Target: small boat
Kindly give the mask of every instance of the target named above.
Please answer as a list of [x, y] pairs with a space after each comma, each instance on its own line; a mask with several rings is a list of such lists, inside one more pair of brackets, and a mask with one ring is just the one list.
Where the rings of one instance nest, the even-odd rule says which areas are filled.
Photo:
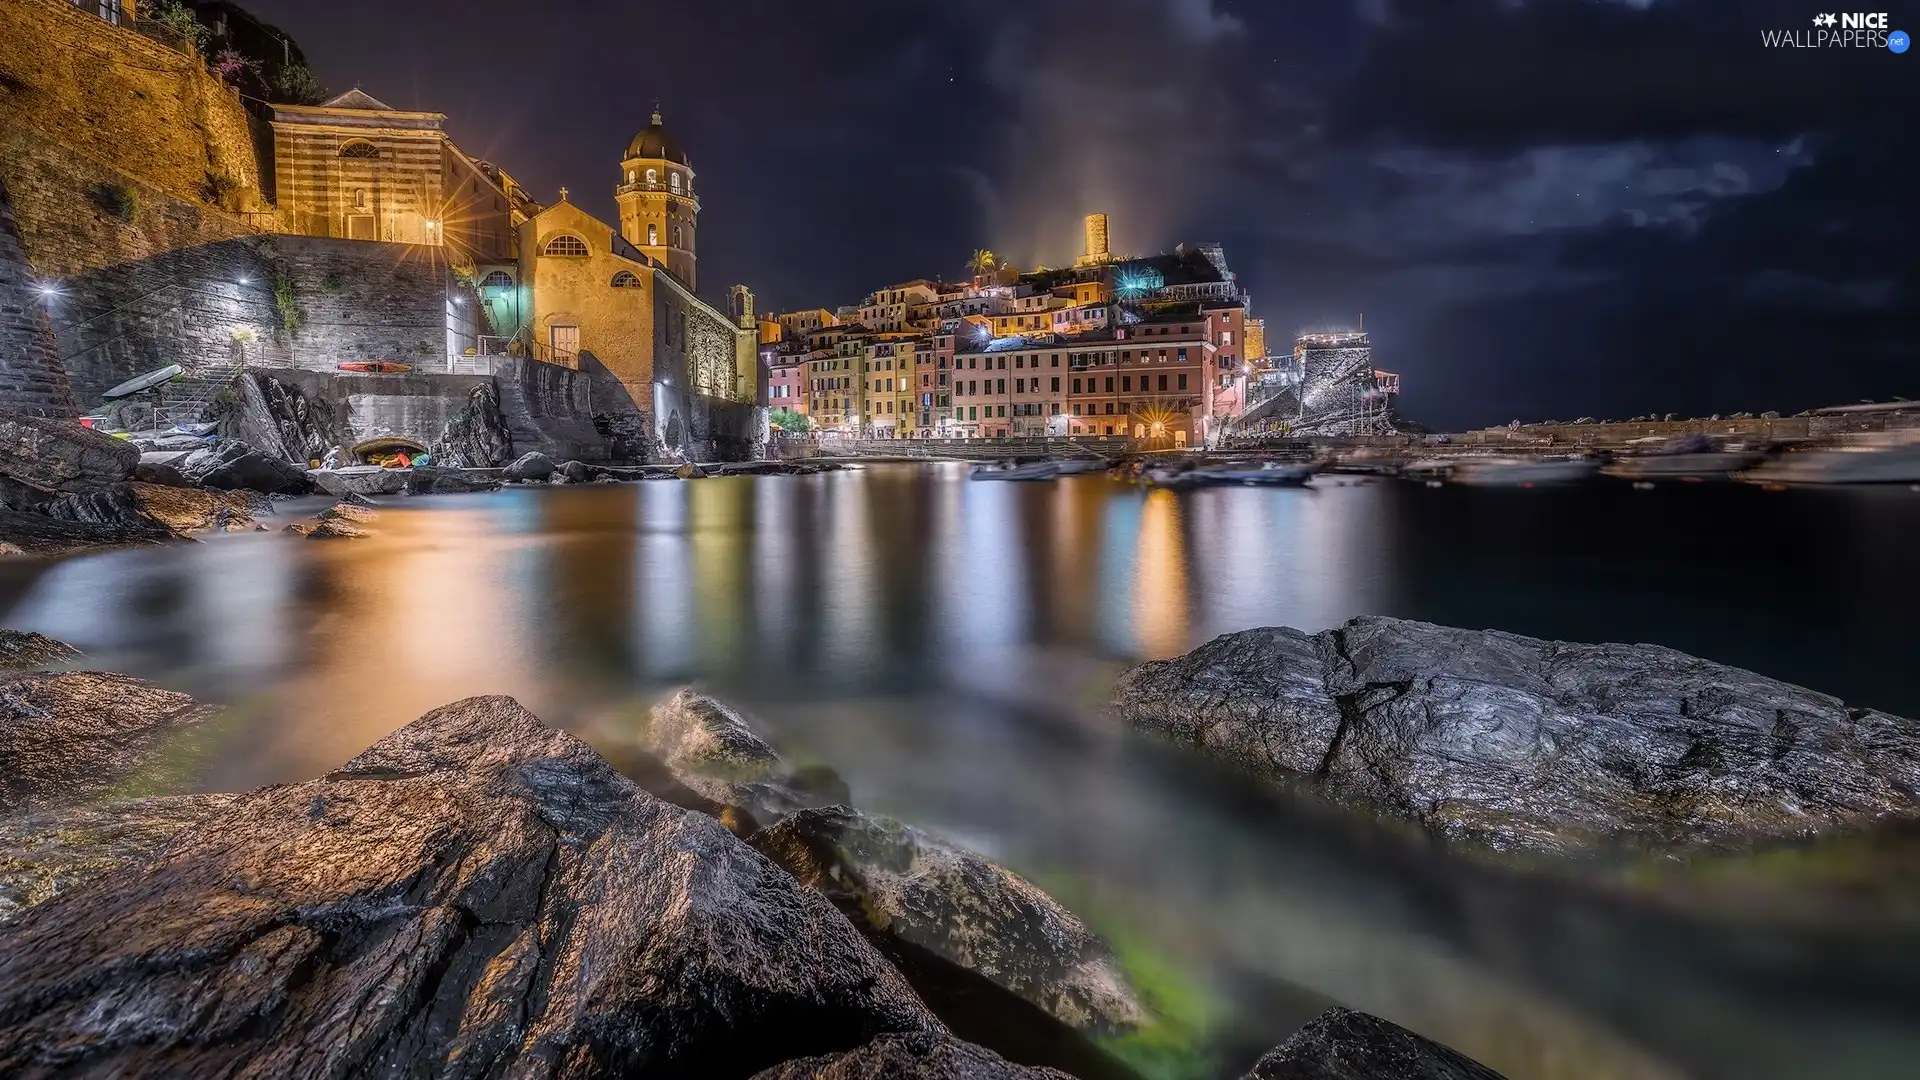
[[1920, 484], [1920, 443], [1897, 443], [1789, 453], [1741, 473], [1740, 479], [1771, 485], [1806, 484], [1852, 484], [1897, 483]]
[[1634, 480], [1679, 480], [1724, 479], [1739, 471], [1752, 467], [1763, 459], [1763, 455], [1756, 452], [1713, 451], [1699, 453], [1663, 454], [1620, 459], [1602, 469], [1607, 475]]
[[106, 391], [102, 396], [103, 400], [112, 401], [153, 390], [184, 374], [183, 368], [177, 364], [170, 364], [126, 381]]
[[1178, 489], [1213, 486], [1299, 487], [1304, 485], [1319, 471], [1316, 465], [1292, 465], [1276, 463], [1267, 463], [1260, 465], [1216, 465], [1184, 469], [1170, 468], [1148, 469], [1145, 475], [1148, 482], [1156, 486]]
[[1023, 464], [1010, 463], [978, 465], [970, 471], [969, 478], [973, 480], [1030, 481], [1051, 480], [1061, 475], [1060, 463], [1051, 461], [1037, 461]]
[[1450, 473], [1451, 482], [1472, 486], [1506, 486], [1528, 487], [1573, 483], [1590, 479], [1599, 472], [1599, 461], [1588, 458], [1485, 458], [1462, 461]]
[[414, 368], [411, 364], [387, 361], [359, 361], [357, 362], [343, 362], [336, 365], [337, 369], [341, 371], [357, 373], [398, 374], [411, 372]]

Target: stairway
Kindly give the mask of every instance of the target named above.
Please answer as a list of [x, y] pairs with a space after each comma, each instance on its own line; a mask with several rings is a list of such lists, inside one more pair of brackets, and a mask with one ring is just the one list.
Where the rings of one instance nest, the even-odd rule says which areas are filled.
[[190, 369], [167, 385], [163, 391], [162, 408], [163, 420], [178, 424], [205, 422], [212, 419], [211, 413], [214, 400], [221, 391], [232, 385], [243, 369], [236, 363], [203, 365]]

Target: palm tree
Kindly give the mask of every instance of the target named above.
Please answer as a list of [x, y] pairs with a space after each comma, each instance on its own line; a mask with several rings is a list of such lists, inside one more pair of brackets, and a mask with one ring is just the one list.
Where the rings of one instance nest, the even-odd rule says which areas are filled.
[[977, 279], [993, 273], [998, 261], [992, 251], [987, 249], [976, 249], [972, 254], [967, 265]]

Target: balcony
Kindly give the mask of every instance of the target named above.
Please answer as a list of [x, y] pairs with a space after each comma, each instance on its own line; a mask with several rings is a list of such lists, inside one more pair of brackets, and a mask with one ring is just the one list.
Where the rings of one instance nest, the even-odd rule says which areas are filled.
[[701, 208], [698, 201], [689, 188], [676, 189], [665, 183], [640, 181], [620, 185], [616, 189], [616, 195], [637, 194], [663, 194], [678, 198], [690, 204], [696, 212]]

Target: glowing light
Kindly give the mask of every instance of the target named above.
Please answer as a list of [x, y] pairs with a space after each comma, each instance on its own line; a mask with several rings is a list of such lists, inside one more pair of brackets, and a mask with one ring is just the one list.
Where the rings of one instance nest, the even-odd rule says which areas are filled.
[[40, 295], [44, 297], [52, 297], [58, 295], [58, 290], [54, 285], [48, 284], [41, 284], [38, 288]]
[[1116, 280], [1116, 292], [1121, 296], [1127, 298], [1137, 298], [1164, 287], [1164, 276], [1156, 270], [1146, 269], [1122, 273]]
[[250, 284], [250, 277], [242, 276], [237, 280], [237, 284], [244, 286]]
[[429, 230], [433, 230], [437, 228], [439, 223], [437, 221], [429, 219], [425, 223], [425, 227]]

